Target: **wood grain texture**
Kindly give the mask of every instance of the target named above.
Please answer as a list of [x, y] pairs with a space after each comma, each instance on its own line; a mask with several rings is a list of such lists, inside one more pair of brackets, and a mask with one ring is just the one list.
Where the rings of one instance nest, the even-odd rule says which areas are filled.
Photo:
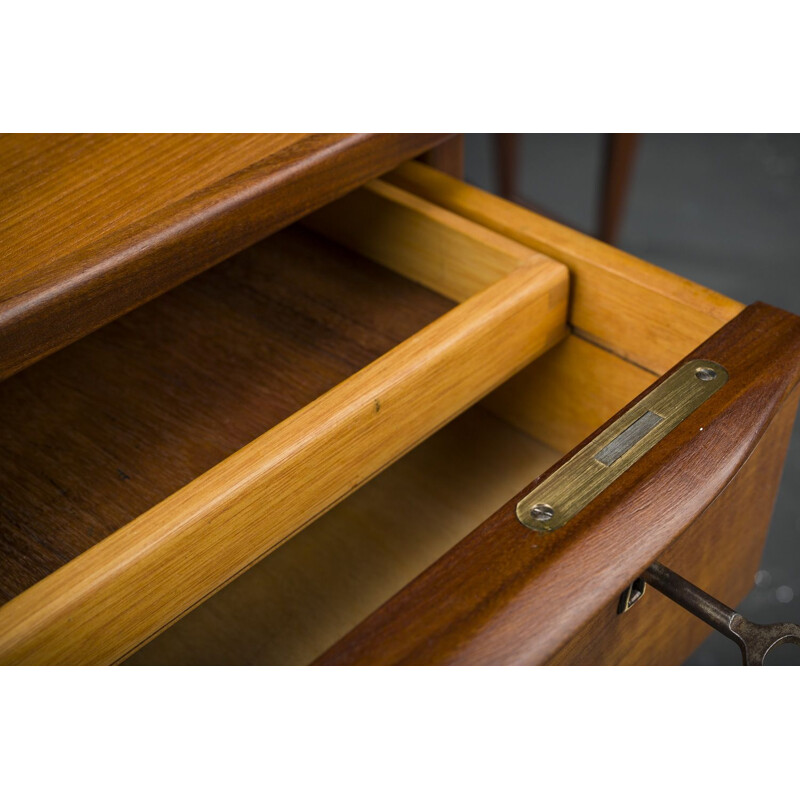
[[0, 379], [9, 375], [173, 287], [346, 192], [445, 139], [443, 134], [243, 134], [27, 135], [0, 135], [0, 257], [4, 266], [0, 279]]
[[[728, 485], [700, 518], [686, 529], [657, 559], [731, 607], [735, 607], [751, 588], [760, 562], [800, 395], [796, 388], [776, 415], [753, 452]], [[621, 616], [617, 612], [618, 597], [613, 599], [547, 662], [554, 665], [677, 665], [683, 663], [711, 632], [710, 627], [651, 587], [637, 605]]]
[[516, 205], [458, 181], [419, 162], [408, 162], [386, 176], [385, 180], [556, 259], [569, 267], [572, 280], [570, 311], [570, 323], [579, 334], [647, 370], [660, 374], [696, 347], [742, 310], [741, 304]]
[[454, 304], [310, 232], [295, 227], [278, 234], [0, 384], [0, 495], [3, 499], [0, 527], [0, 601], [7, 601], [108, 536], [451, 309]]
[[[545, 257], [502, 235], [378, 179], [302, 220], [306, 226], [453, 300], [462, 301], [524, 264]], [[579, 442], [650, 384], [657, 376], [574, 334], [514, 377], [483, 401], [494, 413], [550, 446], [565, 452]]]
[[508, 238], [383, 181], [376, 180], [305, 218], [303, 224], [333, 240], [451, 299], [461, 302], [494, 283], [522, 265], [551, 262], [549, 258]]
[[[321, 663], [546, 663], [635, 578], [675, 542], [719, 496], [746, 461], [797, 384], [800, 373], [800, 318], [762, 304], [753, 304], [691, 354], [690, 358], [708, 358], [724, 365], [731, 376], [728, 382], [569, 522], [553, 534], [534, 534], [516, 520], [515, 504], [560, 465], [556, 464], [321, 658]], [[735, 538], [750, 536], [751, 530], [737, 528], [727, 533]]]
[[657, 376], [571, 333], [564, 341], [513, 377], [484, 399], [482, 404], [495, 414], [547, 445], [563, 453], [572, 449], [648, 387]]
[[7, 663], [104, 663], [118, 660], [280, 544], [564, 336], [568, 282], [565, 267], [552, 263], [520, 268], [490, 288], [468, 300], [264, 434], [144, 514], [0, 608], [0, 661]]
[[308, 664], [460, 540], [496, 508], [561, 456], [477, 406], [468, 410], [335, 507], [133, 655], [126, 663], [134, 665], [185, 664]]

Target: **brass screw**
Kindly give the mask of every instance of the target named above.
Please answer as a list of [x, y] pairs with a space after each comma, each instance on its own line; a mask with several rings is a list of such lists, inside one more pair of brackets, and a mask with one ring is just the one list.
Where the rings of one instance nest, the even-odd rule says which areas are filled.
[[716, 371], [710, 368], [706, 367], [700, 367], [696, 369], [696, 376], [699, 380], [706, 381], [716, 380], [717, 375]]
[[539, 522], [545, 522], [551, 519], [554, 515], [554, 509], [550, 505], [542, 503], [538, 503], [531, 508], [530, 514], [533, 519]]

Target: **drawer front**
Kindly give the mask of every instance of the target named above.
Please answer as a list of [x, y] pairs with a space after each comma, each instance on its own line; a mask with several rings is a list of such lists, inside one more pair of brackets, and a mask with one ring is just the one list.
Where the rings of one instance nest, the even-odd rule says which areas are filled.
[[[758, 562], [788, 440], [797, 405], [800, 370], [800, 318], [765, 305], [755, 303], [709, 339], [626, 409], [519, 493], [407, 587], [321, 657], [320, 663], [444, 663], [467, 664], [615, 663], [668, 663], [685, 658], [703, 637], [699, 624], [685, 624], [685, 610], [650, 594], [629, 613], [617, 615], [620, 594], [655, 561], [664, 562], [734, 605], [747, 589]], [[698, 386], [695, 361], [724, 365], [728, 380], [681, 421], [636, 458], [619, 455], [621, 474], [561, 521], [559, 504], [572, 501], [559, 487], [567, 484], [574, 498], [590, 468], [580, 456], [602, 461], [603, 429], [613, 430], [653, 406], [658, 387], [684, 375]], [[549, 512], [539, 523], [536, 508]], [[599, 474], [609, 469], [606, 463], [596, 465]], [[580, 463], [578, 475], [565, 472]], [[549, 531], [546, 520], [560, 521]]]

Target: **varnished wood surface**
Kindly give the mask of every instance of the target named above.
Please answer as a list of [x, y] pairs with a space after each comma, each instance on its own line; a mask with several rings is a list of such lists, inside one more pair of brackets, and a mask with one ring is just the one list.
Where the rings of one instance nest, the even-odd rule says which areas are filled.
[[[304, 219], [303, 224], [450, 298], [461, 301], [522, 265], [542, 257], [523, 245], [382, 180], [376, 180]], [[553, 350], [529, 366], [483, 401], [493, 412], [543, 442], [565, 453], [646, 388], [657, 375], [574, 333]], [[626, 335], [626, 326], [617, 324], [618, 337]], [[602, 291], [591, 282], [584, 291]]]
[[575, 332], [648, 371], [661, 374], [739, 313], [744, 307], [739, 303], [505, 200], [477, 189], [416, 161], [410, 161], [386, 176], [386, 180], [555, 259], [569, 267], [572, 281], [570, 312], [570, 322]]
[[119, 660], [293, 535], [496, 386], [564, 337], [568, 280], [564, 266], [537, 258], [452, 310], [157, 505], [0, 608], [0, 663], [106, 663]]
[[483, 401], [484, 405], [497, 415], [561, 453], [568, 452], [653, 383], [657, 376], [572, 333], [554, 348], [505, 383]]
[[560, 456], [479, 407], [470, 409], [167, 630], [126, 661], [133, 665], [184, 664], [308, 664], [454, 545], [501, 504]]
[[[515, 504], [564, 462], [570, 454], [524, 490], [418, 578], [324, 655], [319, 663], [542, 663], [548, 661], [689, 527], [716, 500], [753, 451], [796, 386], [800, 372], [800, 318], [762, 304], [754, 304], [688, 357], [713, 359], [727, 367], [729, 381], [564, 527], [551, 534], [535, 534], [517, 522]], [[749, 530], [736, 530], [737, 537], [747, 535]]]
[[[728, 485], [702, 516], [687, 529], [658, 559], [733, 609], [753, 586], [753, 578], [759, 566], [800, 395], [796, 388], [771, 423], [752, 454]], [[710, 627], [654, 589], [648, 587], [643, 598], [624, 615], [617, 614], [618, 597], [614, 599], [589, 621], [548, 663], [558, 665], [681, 665], [712, 631]]]
[[95, 329], [359, 185], [444, 140], [443, 134], [47, 134], [8, 134], [0, 137], [0, 356], [0, 379]]
[[406, 277], [458, 302], [465, 300], [522, 266], [553, 262], [550, 258], [508, 238], [381, 180], [376, 180], [304, 219], [303, 224], [354, 251], [374, 260]]
[[[533, 476], [557, 460], [558, 452], [545, 447], [477, 408], [464, 414], [146, 646], [126, 662], [133, 665], [186, 664], [304, 664], [315, 658], [463, 537]], [[749, 459], [711, 507], [658, 558], [733, 607], [749, 589], [760, 558], [797, 403], [797, 388], [769, 427]], [[681, 664], [712, 630], [659, 593], [651, 590], [630, 614], [618, 615], [616, 597], [547, 662], [553, 664]], [[580, 371], [580, 355], [591, 357], [590, 345], [572, 337], [536, 362], [562, 360], [561, 375]], [[399, 505], [413, 508], [413, 522], [393, 510]]]
[[0, 495], [3, 499], [0, 517], [0, 599], [7, 601], [144, 512], [451, 308], [453, 303], [309, 232], [294, 228], [278, 234], [0, 384]]

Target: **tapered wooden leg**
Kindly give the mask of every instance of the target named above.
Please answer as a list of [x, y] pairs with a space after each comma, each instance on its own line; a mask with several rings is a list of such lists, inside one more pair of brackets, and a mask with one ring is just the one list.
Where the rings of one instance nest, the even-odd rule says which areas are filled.
[[598, 228], [599, 239], [613, 244], [619, 232], [638, 142], [639, 134], [627, 133], [607, 134], [604, 149], [603, 175], [601, 180]]
[[519, 170], [519, 134], [513, 133], [498, 134], [495, 137], [498, 184], [498, 193], [503, 197], [510, 199], [516, 197], [518, 193], [518, 185], [517, 178]]

